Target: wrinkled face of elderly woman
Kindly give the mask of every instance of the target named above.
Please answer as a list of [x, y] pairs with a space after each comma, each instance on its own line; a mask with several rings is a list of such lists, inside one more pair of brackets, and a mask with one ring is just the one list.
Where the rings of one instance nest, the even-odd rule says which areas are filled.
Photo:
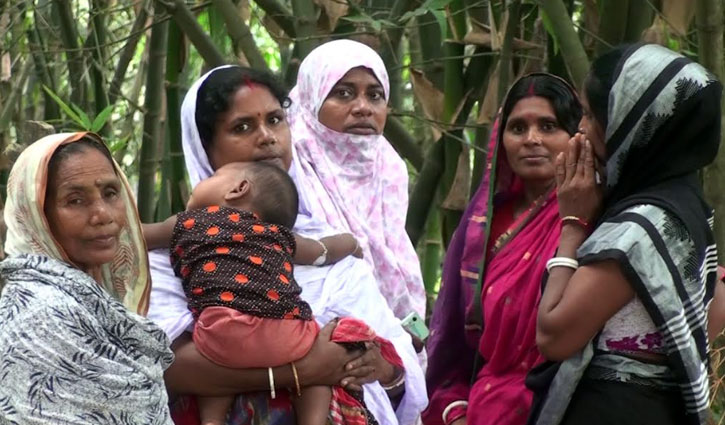
[[319, 122], [331, 129], [339, 132], [360, 135], [369, 135], [382, 134], [387, 116], [387, 103], [382, 85], [370, 70], [364, 67], [356, 67], [347, 72], [332, 88], [320, 109], [318, 116]]
[[125, 205], [121, 196], [122, 184], [108, 158], [96, 148], [86, 146], [67, 155], [63, 154], [61, 159], [49, 167], [48, 182], [44, 210], [51, 231], [55, 239], [72, 262], [86, 272], [113, 260], [119, 246], [119, 234], [126, 224]]

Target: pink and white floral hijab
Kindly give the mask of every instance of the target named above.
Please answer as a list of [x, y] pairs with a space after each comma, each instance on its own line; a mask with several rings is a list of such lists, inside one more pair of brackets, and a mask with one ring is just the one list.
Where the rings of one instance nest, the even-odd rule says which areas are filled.
[[382, 60], [376, 52], [364, 44], [350, 40], [335, 40], [319, 46], [304, 59], [300, 66], [296, 86], [289, 95], [292, 100], [289, 117], [296, 162], [295, 172], [300, 194], [301, 210], [307, 210], [312, 216], [321, 218], [340, 231], [349, 231], [357, 237], [364, 251], [365, 258], [372, 266], [382, 293], [397, 317], [402, 318], [414, 311], [424, 317], [426, 301], [418, 257], [405, 231], [405, 221], [408, 204], [408, 177], [406, 165], [383, 135], [363, 136], [337, 132], [328, 128], [318, 121], [318, 113], [332, 87], [350, 70], [357, 67], [365, 67], [371, 70], [383, 87], [387, 99], [389, 95], [389, 78]]

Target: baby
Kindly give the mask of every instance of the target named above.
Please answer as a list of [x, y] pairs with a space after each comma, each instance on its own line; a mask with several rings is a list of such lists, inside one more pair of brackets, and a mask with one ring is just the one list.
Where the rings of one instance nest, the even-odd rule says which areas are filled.
[[[214, 175], [198, 184], [191, 195], [186, 211], [161, 223], [144, 226], [144, 233], [150, 248], [170, 246], [172, 264], [177, 275], [181, 277], [190, 309], [196, 320], [193, 337], [197, 349], [213, 362], [231, 368], [275, 367], [299, 360], [309, 351], [319, 331], [308, 304], [300, 298], [301, 289], [293, 278], [293, 258], [316, 264], [331, 262], [360, 251], [352, 235], [339, 235], [318, 241], [297, 237], [298, 243], [290, 230], [294, 224], [298, 209], [297, 189], [288, 174], [273, 165], [257, 162], [253, 163], [232, 163], [219, 168]], [[293, 400], [299, 424], [326, 424], [331, 397], [330, 387], [305, 387]], [[199, 397], [201, 422], [205, 425], [224, 424], [233, 397]]]

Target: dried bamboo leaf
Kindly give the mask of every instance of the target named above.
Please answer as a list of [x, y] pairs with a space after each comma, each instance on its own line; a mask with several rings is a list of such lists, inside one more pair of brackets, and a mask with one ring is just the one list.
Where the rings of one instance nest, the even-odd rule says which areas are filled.
[[463, 41], [466, 44], [472, 44], [487, 47], [491, 47], [492, 37], [490, 32], [482, 28], [477, 25], [473, 25], [470, 31], [464, 36]]
[[495, 17], [493, 13], [493, 8], [488, 6], [489, 23], [490, 27], [491, 41], [491, 49], [494, 51], [499, 51], [503, 43], [503, 31], [498, 30]]
[[470, 186], [470, 169], [469, 148], [464, 146], [459, 156], [455, 176], [448, 193], [442, 203], [441, 207], [448, 210], [463, 211], [466, 207], [468, 203]]
[[677, 32], [679, 36], [684, 37], [687, 33], [695, 13], [695, 0], [663, 0], [662, 5], [662, 13], [666, 21], [673, 30]]
[[9, 82], [12, 77], [12, 64], [11, 57], [9, 52], [5, 52], [0, 59], [0, 82]]
[[335, 28], [339, 19], [347, 14], [349, 10], [349, 5], [347, 0], [313, 0], [319, 6], [322, 12], [318, 20], [318, 27], [324, 31], [329, 32], [333, 31]]
[[476, 122], [477, 124], [482, 125], [491, 124], [496, 116], [498, 109], [498, 104], [499, 102], [497, 98], [499, 82], [500, 64], [497, 65], [493, 72], [491, 73], [484, 98], [480, 108], [479, 115]]
[[[471, 30], [466, 34], [462, 40], [463, 44], [471, 44], [490, 48], [494, 50], [492, 46], [493, 37], [491, 33], [483, 29], [473, 26]], [[543, 44], [529, 41], [518, 38], [514, 38], [512, 46], [514, 50], [522, 50], [543, 49]]]
[[269, 15], [265, 15], [262, 19], [261, 22], [264, 27], [272, 39], [279, 44], [283, 44], [285, 45], [291, 42], [290, 38], [278, 24]]
[[[410, 76], [413, 88], [414, 95], [420, 104], [426, 117], [431, 120], [440, 122], [443, 114], [444, 94], [433, 85], [423, 74], [419, 69], [410, 68]], [[434, 125], [432, 129], [435, 141], [441, 136], [441, 130]]]

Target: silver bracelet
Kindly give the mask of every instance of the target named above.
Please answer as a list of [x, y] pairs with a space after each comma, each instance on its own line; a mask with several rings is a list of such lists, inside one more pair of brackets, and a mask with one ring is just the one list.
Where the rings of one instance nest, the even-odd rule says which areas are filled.
[[468, 406], [468, 402], [464, 400], [459, 400], [451, 403], [445, 408], [442, 414], [442, 418], [444, 423], [448, 424], [447, 417], [448, 415], [453, 408], [458, 407], [462, 407], [467, 408]]
[[579, 264], [577, 260], [565, 257], [553, 257], [547, 261], [546, 266], [547, 272], [551, 273], [551, 270], [556, 267], [566, 267], [574, 270], [578, 270]]
[[270, 387], [271, 399], [275, 399], [276, 397], [275, 383], [274, 381], [273, 368], [269, 366], [268, 370], [268, 374]]
[[386, 391], [390, 391], [395, 389], [405, 383], [405, 372], [403, 369], [400, 374], [391, 384], [387, 385], [382, 385], [382, 382], [381, 384], [382, 388]]
[[325, 264], [327, 260], [328, 249], [324, 243], [319, 240], [314, 240], [322, 247], [323, 251], [322, 253], [317, 259], [316, 258], [312, 264], [312, 265], [317, 266], [321, 266]]

